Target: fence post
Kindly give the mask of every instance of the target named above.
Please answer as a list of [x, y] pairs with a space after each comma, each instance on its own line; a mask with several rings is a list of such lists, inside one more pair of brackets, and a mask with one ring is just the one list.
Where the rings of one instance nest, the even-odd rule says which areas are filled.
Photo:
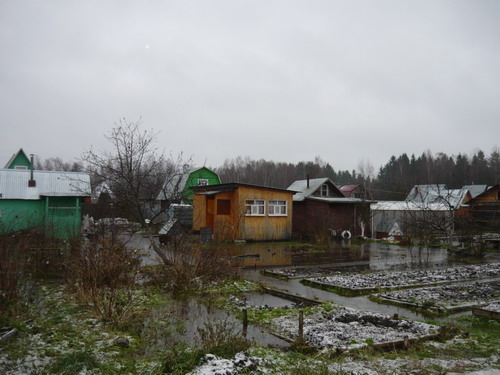
[[248, 322], [248, 313], [246, 308], [244, 309], [243, 310], [243, 337], [247, 338]]
[[298, 334], [298, 338], [300, 342], [303, 342], [303, 326], [304, 320], [303, 309], [299, 310], [299, 323]]

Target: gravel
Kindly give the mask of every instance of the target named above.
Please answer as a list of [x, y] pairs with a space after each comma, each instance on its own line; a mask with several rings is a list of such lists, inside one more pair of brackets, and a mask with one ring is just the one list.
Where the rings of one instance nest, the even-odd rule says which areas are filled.
[[382, 299], [385, 299], [405, 304], [416, 305], [419, 307], [425, 307], [432, 310], [443, 311], [450, 309], [455, 309], [461, 307], [471, 307], [483, 304], [500, 297], [500, 281], [484, 282], [477, 281], [471, 282], [433, 287], [400, 290], [380, 293], [378, 296]]
[[[362, 311], [344, 307], [327, 312], [322, 310], [314, 312], [304, 318], [304, 326], [303, 330], [306, 343], [319, 349], [330, 348], [339, 348], [343, 350], [347, 350], [366, 346], [372, 344], [380, 344], [418, 338], [436, 333], [439, 327], [429, 324], [401, 319], [396, 319], [380, 314]], [[277, 333], [291, 340], [296, 340], [298, 336], [298, 315], [287, 315], [275, 319], [270, 323]]]
[[381, 288], [393, 288], [409, 286], [427, 285], [431, 284], [464, 281], [485, 278], [492, 278], [500, 276], [500, 263], [492, 263], [490, 264], [472, 265], [439, 269], [411, 271], [397, 272], [381, 272], [365, 274], [361, 273], [345, 275], [338, 275], [312, 278], [311, 281], [322, 284], [354, 290], [372, 289]]

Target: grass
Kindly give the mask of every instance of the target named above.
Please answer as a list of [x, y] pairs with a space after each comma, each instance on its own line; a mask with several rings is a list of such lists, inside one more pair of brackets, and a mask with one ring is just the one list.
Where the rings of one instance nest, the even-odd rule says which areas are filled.
[[[25, 312], [14, 321], [4, 319], [3, 324], [20, 329], [18, 336], [3, 347], [0, 353], [0, 372], [7, 373], [15, 368], [27, 374], [44, 373], [72, 374], [87, 373], [110, 375], [126, 373], [139, 374], [185, 374], [203, 362], [206, 352], [230, 359], [238, 352], [245, 351], [262, 359], [260, 366], [270, 375], [293, 374], [317, 375], [328, 374], [348, 374], [348, 364], [364, 361], [366, 366], [383, 374], [392, 374], [391, 369], [385, 363], [401, 363], [399, 374], [404, 373], [404, 365], [409, 369], [421, 369], [421, 374], [438, 374], [442, 369], [438, 361], [453, 361], [453, 369], [470, 369], [464, 361], [470, 358], [490, 358], [500, 352], [500, 322], [473, 316], [459, 317], [442, 341], [419, 342], [412, 344], [408, 349], [383, 352], [370, 346], [351, 353], [311, 352], [304, 347], [295, 347], [287, 352], [258, 347], [236, 335], [228, 323], [220, 322], [205, 326], [199, 333], [199, 345], [173, 344], [169, 342], [155, 350], [149, 350], [160, 333], [168, 336], [170, 332], [183, 329], [184, 325], [178, 325], [169, 314], [169, 299], [156, 288], [147, 287], [136, 291], [144, 296], [135, 319], [120, 326], [99, 321], [90, 309], [78, 304], [60, 285], [47, 283], [40, 288], [34, 301]], [[229, 295], [255, 289], [259, 284], [238, 280], [212, 285], [205, 297], [226, 299], [226, 308]], [[268, 323], [273, 319], [286, 314], [298, 314], [299, 309], [283, 309], [261, 310], [248, 308], [249, 321], [255, 324]], [[160, 309], [159, 315], [152, 318], [155, 325], [148, 335], [144, 336], [143, 323], [154, 309]], [[303, 308], [305, 316], [316, 310], [330, 311], [336, 308], [333, 304], [324, 304], [319, 306]], [[116, 337], [127, 337], [131, 345], [127, 348], [118, 347], [112, 343]], [[447, 342], [443, 340], [453, 338], [456, 333], [458, 339]], [[32, 357], [39, 359], [39, 363], [29, 362]], [[428, 322], [434, 324], [443, 325], [443, 322]], [[245, 370], [241, 374], [257, 372]], [[500, 368], [500, 362], [495, 365]]]
[[81, 350], [64, 354], [57, 358], [54, 362], [49, 369], [49, 373], [59, 374], [64, 375], [76, 375], [80, 373], [85, 370], [92, 370], [100, 367], [100, 365], [95, 355], [92, 351], [88, 350]]

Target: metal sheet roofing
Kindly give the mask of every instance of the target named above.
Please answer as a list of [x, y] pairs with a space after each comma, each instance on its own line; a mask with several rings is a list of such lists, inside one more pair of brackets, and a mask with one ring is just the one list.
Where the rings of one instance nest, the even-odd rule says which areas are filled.
[[335, 186], [332, 181], [327, 178], [315, 178], [317, 179], [302, 180], [298, 180], [293, 183], [286, 189], [297, 192], [293, 199], [295, 201], [303, 201], [307, 197], [311, 195], [320, 188], [320, 186], [324, 184], [328, 181]]
[[428, 210], [437, 211], [450, 211], [449, 205], [442, 203], [429, 203], [402, 201], [381, 201], [377, 203], [371, 204], [371, 210], [376, 211], [424, 211]]
[[365, 200], [359, 198], [343, 197], [306, 197], [309, 199], [318, 201], [322, 201], [328, 203], [333, 203], [354, 204], [369, 204], [374, 203], [377, 201]]
[[39, 171], [33, 171], [33, 176], [36, 183], [36, 187], [28, 187], [31, 170], [0, 169], [0, 195], [1, 199], [37, 200], [44, 196], [76, 196], [85, 197], [91, 195], [90, 178], [89, 174], [77, 172]]

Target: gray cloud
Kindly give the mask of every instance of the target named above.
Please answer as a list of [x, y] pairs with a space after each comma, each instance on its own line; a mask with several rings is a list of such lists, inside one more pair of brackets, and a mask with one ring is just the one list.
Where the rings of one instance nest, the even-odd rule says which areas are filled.
[[226, 158], [242, 155], [291, 162], [310, 160], [319, 155], [338, 169], [354, 169], [361, 158], [369, 159], [376, 167], [402, 152], [419, 154], [428, 149], [454, 154], [482, 149], [489, 152], [499, 140], [500, 54], [500, 3], [492, 1], [288, 1], [71, 1], [4, 0], [0, 4], [0, 96], [3, 134], [0, 143], [0, 160], [6, 160], [20, 147], [44, 157], [59, 156], [67, 160], [77, 157], [90, 146], [105, 147], [104, 133], [122, 116], [132, 121], [142, 116], [145, 127], [160, 131], [159, 139], [166, 150], [194, 155], [196, 162], [217, 166]]

